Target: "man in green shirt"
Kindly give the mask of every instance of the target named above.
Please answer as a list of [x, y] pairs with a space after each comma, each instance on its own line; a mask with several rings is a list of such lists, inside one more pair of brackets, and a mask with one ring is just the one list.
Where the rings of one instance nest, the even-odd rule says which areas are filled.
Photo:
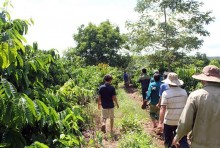
[[187, 102], [184, 108], [179, 121], [176, 135], [173, 141], [173, 145], [177, 145], [178, 141], [185, 135], [192, 131], [192, 139], [191, 148], [220, 148], [220, 127], [219, 129], [220, 123], [220, 69], [213, 65], [209, 65], [203, 68], [202, 74], [194, 75], [192, 77], [201, 81], [204, 86], [203, 88], [195, 91], [190, 94], [187, 100]]

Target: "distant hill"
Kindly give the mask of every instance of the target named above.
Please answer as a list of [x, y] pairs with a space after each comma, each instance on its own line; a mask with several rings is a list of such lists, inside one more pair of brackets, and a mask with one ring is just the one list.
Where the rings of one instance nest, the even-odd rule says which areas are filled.
[[210, 60], [215, 59], [220, 60], [220, 56], [215, 56], [217, 57], [206, 57]]

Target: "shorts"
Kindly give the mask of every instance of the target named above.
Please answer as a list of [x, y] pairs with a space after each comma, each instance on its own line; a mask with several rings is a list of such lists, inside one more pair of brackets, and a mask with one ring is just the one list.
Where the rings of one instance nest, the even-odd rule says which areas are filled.
[[105, 119], [109, 118], [112, 119], [114, 118], [114, 108], [109, 108], [111, 109], [102, 109], [102, 118]]
[[158, 120], [159, 120], [159, 111], [160, 109], [155, 105], [150, 104], [150, 115], [151, 119]]

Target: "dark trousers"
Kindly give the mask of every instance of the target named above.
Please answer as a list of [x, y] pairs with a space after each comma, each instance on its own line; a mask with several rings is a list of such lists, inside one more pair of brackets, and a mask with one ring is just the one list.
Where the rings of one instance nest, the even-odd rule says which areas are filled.
[[[176, 132], [177, 126], [175, 126], [164, 124], [164, 142], [165, 148], [171, 148], [172, 143], [173, 139], [176, 134]], [[185, 136], [179, 141], [180, 147], [181, 148], [189, 148], [189, 145], [187, 141], [187, 136]]]
[[142, 90], [142, 92], [143, 102], [146, 98], [147, 94], [146, 95], [147, 91], [148, 90]]

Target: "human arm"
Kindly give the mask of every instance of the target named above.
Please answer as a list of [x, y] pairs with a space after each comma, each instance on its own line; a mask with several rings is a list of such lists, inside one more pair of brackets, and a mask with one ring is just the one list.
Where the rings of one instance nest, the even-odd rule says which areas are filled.
[[166, 99], [167, 94], [165, 91], [162, 95], [161, 100], [161, 105], [160, 109], [159, 118], [158, 129], [159, 127], [161, 131], [163, 126], [165, 114], [168, 103], [167, 98]]
[[119, 106], [116, 95], [113, 96], [113, 101], [114, 101], [118, 109], [119, 107]]
[[163, 128], [163, 124], [166, 110], [166, 105], [161, 105], [159, 116], [159, 122], [158, 127], [161, 131]]
[[101, 97], [102, 96], [98, 95], [98, 108], [100, 111], [101, 107]]
[[150, 101], [151, 94], [152, 92], [152, 88], [151, 90], [152, 85], [150, 84], [149, 83], [148, 89], [146, 93], [146, 97], [145, 101], [148, 102]]

